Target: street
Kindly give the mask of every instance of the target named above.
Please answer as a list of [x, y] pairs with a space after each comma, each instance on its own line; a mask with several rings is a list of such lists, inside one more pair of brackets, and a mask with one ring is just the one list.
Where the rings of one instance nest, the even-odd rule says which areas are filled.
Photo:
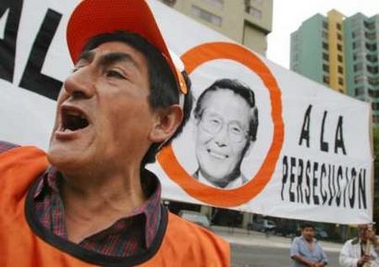
[[[291, 238], [273, 235], [266, 235], [263, 233], [255, 231], [246, 231], [246, 229], [232, 228], [213, 226], [212, 228], [214, 232], [222, 237], [230, 243], [232, 256], [231, 263], [231, 267], [288, 267], [292, 266], [292, 261], [290, 258], [290, 252]], [[319, 241], [326, 253], [329, 261], [328, 263], [328, 267], [339, 267], [338, 260], [339, 252], [342, 248], [342, 244], [324, 241]]]
[[[289, 256], [289, 248], [275, 247], [269, 247], [254, 245], [247, 245], [231, 244], [232, 254], [232, 262], [231, 267], [289, 267], [293, 264]], [[333, 251], [326, 251], [327, 256], [329, 261], [328, 266], [331, 267], [338, 267], [338, 256], [339, 252]]]

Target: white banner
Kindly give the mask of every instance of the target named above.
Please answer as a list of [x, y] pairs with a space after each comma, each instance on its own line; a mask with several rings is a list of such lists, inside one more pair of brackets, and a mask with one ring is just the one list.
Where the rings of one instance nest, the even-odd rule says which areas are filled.
[[[150, 0], [151, 6], [169, 46], [182, 58], [190, 75], [195, 102], [204, 90], [217, 80], [224, 79], [237, 80], [253, 91], [259, 120], [255, 142], [250, 139], [251, 132], [246, 129], [243, 120], [250, 120], [251, 114], [239, 109], [247, 104], [235, 104], [243, 100], [232, 93], [219, 92], [214, 108], [209, 93], [199, 107], [200, 113], [192, 116], [182, 135], [158, 155], [158, 163], [148, 167], [160, 176], [163, 187], [163, 197], [168, 199], [247, 211], [272, 216], [346, 224], [372, 221], [372, 157], [370, 141], [370, 105], [338, 93], [279, 66], [236, 43], [154, 0]], [[65, 29], [70, 12], [79, 1], [62, 1], [0, 0], [0, 139], [20, 144], [33, 144], [46, 150], [55, 115], [55, 98], [65, 78], [72, 68], [65, 41]]]

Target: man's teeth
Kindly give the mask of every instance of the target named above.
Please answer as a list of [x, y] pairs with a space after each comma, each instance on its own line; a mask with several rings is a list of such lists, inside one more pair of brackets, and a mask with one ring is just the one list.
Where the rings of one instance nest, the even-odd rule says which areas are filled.
[[219, 159], [224, 159], [228, 158], [228, 155], [217, 153], [211, 150], [208, 150], [208, 153], [212, 156]]
[[85, 118], [84, 114], [81, 113], [76, 111], [71, 110], [66, 112], [67, 115], [79, 117], [81, 119], [86, 119], [86, 116]]

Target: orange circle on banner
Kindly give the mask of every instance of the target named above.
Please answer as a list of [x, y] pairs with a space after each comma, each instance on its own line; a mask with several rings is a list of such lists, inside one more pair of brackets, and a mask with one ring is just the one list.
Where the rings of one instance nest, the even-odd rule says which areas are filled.
[[263, 162], [255, 176], [251, 178], [249, 182], [238, 188], [228, 190], [220, 189], [203, 184], [186, 172], [176, 158], [172, 146], [170, 145], [163, 149], [158, 155], [158, 160], [163, 169], [171, 179], [190, 195], [201, 201], [215, 206], [226, 207], [231, 207], [243, 204], [251, 200], [259, 194], [270, 180], [273, 174], [283, 144], [284, 136], [284, 124], [282, 118], [282, 113], [281, 92], [275, 78], [272, 74], [267, 66], [255, 55], [247, 49], [237, 44], [222, 42], [215, 42], [200, 45], [189, 50], [181, 57], [189, 74], [202, 64], [212, 60], [223, 59], [233, 60], [242, 64], [258, 75], [268, 89], [271, 103], [271, 115], [273, 123], [273, 140], [266, 156]]

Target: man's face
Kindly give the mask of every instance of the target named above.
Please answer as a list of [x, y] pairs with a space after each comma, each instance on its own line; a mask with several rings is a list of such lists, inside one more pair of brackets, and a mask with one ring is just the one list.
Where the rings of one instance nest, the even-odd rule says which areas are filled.
[[307, 241], [311, 241], [313, 239], [315, 232], [313, 227], [304, 227], [302, 230], [302, 235]]
[[84, 53], [76, 64], [74, 72], [68, 77], [58, 98], [56, 120], [51, 138], [48, 156], [50, 162], [63, 172], [68, 173], [78, 171], [78, 169], [89, 172], [100, 171], [109, 174], [127, 165], [140, 161], [150, 144], [149, 135], [153, 122], [153, 115], [149, 106], [148, 99], [150, 94], [147, 64], [145, 56], [133, 48], [120, 42], [109, 42], [101, 45], [95, 49]]
[[361, 224], [363, 225], [358, 225], [358, 229], [359, 237], [362, 241], [367, 241], [365, 240], [369, 239], [370, 233], [369, 229], [370, 229], [368, 225], [366, 224]]
[[245, 99], [230, 90], [221, 88], [217, 90], [208, 92], [203, 99], [202, 104], [202, 108], [203, 112], [197, 123], [196, 146], [196, 155], [202, 175], [211, 182], [215, 184], [219, 183], [222, 184], [234, 178], [235, 171], [239, 172], [240, 165], [248, 144], [248, 136], [250, 107]]

